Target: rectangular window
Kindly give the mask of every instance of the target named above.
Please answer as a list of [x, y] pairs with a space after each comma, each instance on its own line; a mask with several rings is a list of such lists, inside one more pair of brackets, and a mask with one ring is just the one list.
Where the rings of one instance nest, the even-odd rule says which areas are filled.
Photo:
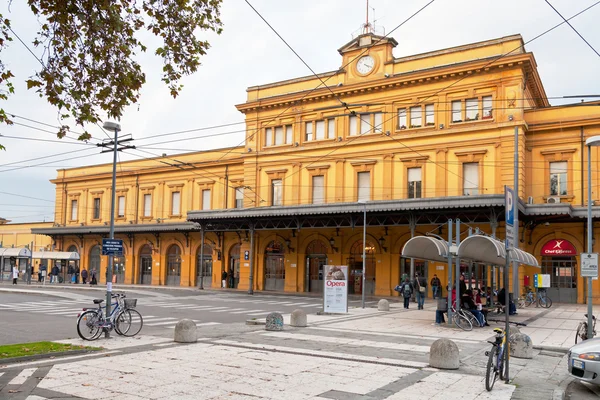
[[313, 122], [306, 122], [305, 125], [305, 141], [309, 141], [313, 140]]
[[282, 205], [282, 180], [280, 179], [275, 179], [271, 181], [272, 191], [272, 205], [274, 206], [278, 206]]
[[202, 210], [210, 210], [211, 208], [211, 190], [209, 189], [204, 189], [206, 190], [202, 190]]
[[293, 140], [293, 134], [292, 125], [287, 125], [285, 126], [286, 138], [286, 142], [287, 144], [291, 144]]
[[144, 217], [148, 217], [152, 216], [152, 208], [151, 210], [152, 202], [152, 195], [150, 194], [144, 194], [143, 200], [144, 202], [144, 208], [143, 215]]
[[272, 146], [273, 144], [273, 133], [272, 128], [266, 128], [265, 131], [265, 146]]
[[463, 195], [475, 195], [479, 194], [479, 167], [478, 163], [463, 163]]
[[369, 201], [371, 198], [371, 183], [370, 172], [358, 172], [357, 179], [358, 183], [357, 198], [358, 201]]
[[434, 114], [434, 106], [433, 104], [429, 104], [425, 106], [425, 126], [433, 126], [435, 125]]
[[118, 206], [117, 217], [125, 217], [125, 196], [119, 196], [118, 199]]
[[490, 119], [493, 117], [492, 110], [492, 96], [484, 96], [482, 99], [482, 103], [483, 119]]
[[171, 197], [172, 197], [171, 202], [171, 215], [180, 215], [180, 206], [181, 194], [178, 190], [177, 192], [172, 192]]
[[78, 201], [76, 200], [71, 200], [71, 219], [72, 221], [76, 221], [77, 220], [78, 212]]
[[323, 174], [318, 176], [312, 176], [312, 204], [323, 204], [325, 199], [324, 198], [324, 178]]
[[328, 122], [327, 137], [331, 139], [335, 138], [335, 119], [332, 118], [327, 120]]
[[408, 198], [421, 198], [421, 192], [422, 174], [420, 166], [419, 168], [408, 168]]
[[235, 189], [235, 208], [241, 209], [244, 205], [244, 188], [242, 187], [240, 187]]
[[550, 162], [550, 195], [567, 195], [567, 162]]
[[478, 98], [473, 98], [471, 99], [467, 99], [466, 102], [466, 116], [465, 121], [479, 120]]
[[94, 198], [93, 201], [93, 219], [100, 219], [101, 217], [101, 203], [100, 198]]
[[452, 122], [462, 122], [462, 104], [460, 100], [456, 101], [452, 101], [451, 105], [452, 111]]
[[325, 120], [315, 121], [316, 127], [316, 140], [321, 140], [325, 139]]
[[418, 128], [422, 126], [422, 107], [420, 106], [410, 107], [410, 128]]
[[360, 115], [360, 133], [361, 135], [370, 133], [372, 129], [370, 118], [370, 114], [364, 114]]
[[281, 126], [277, 127], [275, 127], [275, 145], [283, 145], [284, 143], [284, 136], [283, 127]]
[[406, 129], [407, 122], [406, 109], [404, 108], [398, 110], [398, 128], [401, 129]]
[[382, 133], [383, 131], [383, 114], [381, 113], [374, 113], [374, 132], [377, 133]]
[[349, 117], [349, 134], [350, 136], [354, 136], [357, 135], [357, 117], [353, 115]]

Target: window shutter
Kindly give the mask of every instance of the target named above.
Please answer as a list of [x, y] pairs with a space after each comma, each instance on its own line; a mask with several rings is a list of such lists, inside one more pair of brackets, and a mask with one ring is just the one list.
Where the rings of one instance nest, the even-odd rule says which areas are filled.
[[323, 204], [324, 202], [324, 176], [320, 175], [322, 176], [313, 176], [312, 179], [313, 189], [313, 193], [312, 200], [313, 204]]
[[281, 126], [275, 128], [275, 145], [280, 145], [284, 144], [283, 127]]
[[205, 210], [210, 210], [211, 208], [211, 190], [209, 189], [202, 191], [202, 209]]
[[325, 122], [322, 120], [318, 121], [316, 121], [316, 139], [319, 140], [325, 139]]
[[265, 131], [265, 146], [272, 146], [273, 144], [273, 139], [272, 128], [266, 128]]
[[355, 116], [350, 116], [349, 119], [349, 135], [352, 136], [353, 136], [357, 135], [357, 117]]
[[151, 212], [151, 195], [149, 194], [145, 194], [144, 197], [144, 216], [146, 216], [147, 217], [152, 215]]
[[118, 199], [118, 217], [124, 217], [125, 215], [125, 197], [123, 196], [119, 196]]
[[359, 172], [357, 177], [358, 185], [358, 201], [367, 201], [371, 199], [370, 191], [371, 185], [370, 172]]
[[180, 192], [173, 192], [172, 195], [172, 215], [180, 215]]
[[463, 163], [463, 181], [464, 195], [474, 195], [478, 194], [479, 182], [479, 174], [478, 163]]

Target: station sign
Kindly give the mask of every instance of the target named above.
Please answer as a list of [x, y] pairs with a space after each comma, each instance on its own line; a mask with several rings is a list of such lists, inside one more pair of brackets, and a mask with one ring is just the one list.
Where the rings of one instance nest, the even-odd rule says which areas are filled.
[[102, 255], [113, 256], [123, 256], [123, 240], [119, 239], [103, 239], [102, 246]]

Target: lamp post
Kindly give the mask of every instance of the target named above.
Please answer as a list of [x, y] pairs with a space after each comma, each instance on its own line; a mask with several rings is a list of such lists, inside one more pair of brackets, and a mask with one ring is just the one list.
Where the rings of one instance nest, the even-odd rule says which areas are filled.
[[[591, 137], [586, 140], [586, 145], [588, 148], [588, 200], [587, 213], [587, 253], [593, 253], [592, 232], [593, 234], [592, 207], [592, 195], [591, 162], [591, 146], [600, 146], [600, 135]], [[588, 329], [587, 336], [590, 340], [593, 336], [593, 324], [592, 318], [593, 314], [592, 297], [592, 277], [588, 277], [587, 288], [587, 303]]]
[[[110, 225], [110, 239], [114, 239], [114, 222], [116, 191], [116, 168], [118, 144], [118, 133], [121, 129], [120, 124], [113, 122], [106, 121], [103, 125], [103, 128], [109, 131], [114, 131], [113, 152], [112, 188], [111, 193]], [[113, 261], [114, 256], [110, 255], [108, 258], [107, 276], [106, 306], [106, 317], [108, 318], [111, 314], [112, 277]], [[110, 338], [110, 331], [107, 329], [105, 332], [105, 338]]]
[[361, 305], [364, 310], [365, 307], [365, 295], [366, 273], [366, 229], [367, 223], [366, 225], [367, 220], [366, 218], [367, 214], [366, 207], [366, 200], [359, 200], [359, 203], [362, 203], [364, 207], [363, 218], [363, 252], [362, 257], [363, 261], [362, 268], [362, 280], [361, 301]]

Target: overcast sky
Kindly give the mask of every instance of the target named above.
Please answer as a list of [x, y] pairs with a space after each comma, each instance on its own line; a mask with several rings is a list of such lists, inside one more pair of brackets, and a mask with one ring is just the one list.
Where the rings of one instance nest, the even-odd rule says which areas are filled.
[[[148, 136], [244, 121], [234, 105], [245, 102], [247, 87], [311, 74], [309, 71], [243, 0], [225, 0], [220, 13], [225, 26], [222, 35], [201, 33], [212, 45], [196, 74], [183, 80], [184, 88], [178, 99], [172, 99], [160, 79], [161, 62], [149, 52], [139, 58], [147, 78], [139, 103], [127, 109], [121, 122], [123, 133], [133, 134], [134, 144], [145, 151], [119, 155], [121, 160], [138, 159], [164, 153], [171, 155], [183, 152], [240, 145], [244, 139], [243, 131], [211, 138], [200, 138], [167, 144], [155, 144], [166, 140], [187, 139], [210, 134], [243, 130], [243, 125], [159, 138], [143, 139]], [[520, 33], [527, 42], [563, 20], [544, 0], [436, 0], [420, 13], [391, 34], [398, 42], [394, 55], [400, 57]], [[8, 148], [0, 154], [0, 216], [16, 222], [53, 221], [55, 187], [48, 181], [56, 176], [56, 169], [112, 162], [112, 153], [101, 154], [97, 148], [66, 139], [53, 143], [0, 137], [0, 143]], [[336, 50], [359, 32], [365, 18], [366, 0], [306, 0], [302, 1], [253, 0], [249, 1], [308, 64], [316, 72], [333, 71], [341, 66], [341, 57]], [[600, 94], [600, 58], [564, 23], [558, 28], [526, 45], [526, 50], [534, 53], [540, 75], [548, 96]], [[26, 119], [57, 126], [57, 111], [32, 91], [27, 91], [24, 82], [41, 66], [22, 44], [15, 40], [1, 58], [16, 76], [14, 80], [16, 94], [0, 105], [9, 113], [19, 116], [15, 121], [33, 127], [50, 130], [45, 132], [22, 126], [0, 126], [0, 135], [59, 141], [51, 134], [54, 129]], [[374, 19], [379, 33], [388, 34], [430, 0], [370, 0], [370, 20]], [[12, 20], [12, 28], [29, 45], [37, 29], [37, 23], [24, 2], [14, 1], [9, 12], [3, 4], [0, 13]], [[600, 52], [600, 4], [569, 21], [596, 50]], [[550, 0], [552, 4], [566, 19], [593, 4], [598, 0]], [[96, 127], [89, 127], [94, 138], [106, 138], [106, 134]], [[559, 100], [551, 100], [551, 104], [561, 104]], [[71, 124], [73, 131], [82, 131]]]

